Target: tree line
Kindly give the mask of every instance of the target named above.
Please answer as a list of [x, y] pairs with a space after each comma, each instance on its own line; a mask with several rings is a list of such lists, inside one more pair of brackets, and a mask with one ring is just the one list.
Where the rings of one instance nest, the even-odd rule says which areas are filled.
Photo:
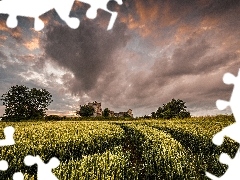
[[[46, 110], [48, 110], [48, 106], [53, 102], [51, 93], [45, 89], [41, 89], [33, 88], [31, 89], [23, 85], [17, 85], [11, 87], [8, 91], [2, 95], [0, 100], [3, 101], [3, 105], [5, 106], [5, 112], [2, 120], [16, 121], [27, 120], [44, 119], [55, 120], [60, 119], [64, 119], [67, 117], [61, 118], [54, 115], [46, 116]], [[151, 117], [145, 116], [142, 118], [151, 118], [155, 119], [159, 118], [163, 119], [180, 118], [187, 118], [191, 116], [189, 111], [186, 110], [187, 108], [184, 101], [177, 99], [178, 100], [172, 99], [171, 101], [161, 107], [159, 107], [156, 111], [151, 113]], [[94, 112], [94, 107], [87, 105], [80, 105], [80, 109], [75, 113], [82, 117], [91, 117]], [[110, 117], [110, 110], [106, 107], [102, 113], [103, 117]]]
[[[92, 106], [86, 105], [80, 105], [80, 110], [75, 112], [77, 113], [76, 114], [82, 117], [89, 117], [93, 116], [94, 112], [94, 108]], [[103, 111], [102, 115], [104, 116], [102, 117], [110, 117], [110, 110], [107, 108], [106, 107]]]

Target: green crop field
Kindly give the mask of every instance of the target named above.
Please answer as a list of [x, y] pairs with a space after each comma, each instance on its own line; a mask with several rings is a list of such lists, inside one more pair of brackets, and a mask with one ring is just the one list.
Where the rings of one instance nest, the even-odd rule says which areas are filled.
[[225, 152], [234, 157], [239, 145], [230, 139], [226, 138], [222, 146], [215, 146], [212, 142], [212, 137], [223, 128], [233, 123], [235, 119], [231, 116], [219, 115], [221, 116], [197, 117], [198, 118], [163, 120], [146, 120], [142, 119], [130, 121], [54, 121], [42, 122], [0, 122], [0, 139], [4, 139], [3, 130], [6, 126], [13, 126], [15, 129], [14, 137], [16, 144], [12, 146], [8, 146], [0, 147], [1, 156], [0, 160], [7, 160], [9, 164], [8, 170], [0, 172], [1, 179], [12, 179], [13, 172], [23, 172], [25, 179], [36, 179], [37, 166], [28, 167], [24, 165], [23, 161], [25, 156], [30, 155], [39, 155], [46, 163], [53, 157], [57, 157], [60, 161], [60, 165], [52, 171], [59, 180], [106, 179], [110, 180], [119, 179], [150, 179], [172, 180], [181, 179], [206, 179], [205, 172], [207, 171], [217, 176], [222, 176], [228, 167], [218, 162], [220, 153]]

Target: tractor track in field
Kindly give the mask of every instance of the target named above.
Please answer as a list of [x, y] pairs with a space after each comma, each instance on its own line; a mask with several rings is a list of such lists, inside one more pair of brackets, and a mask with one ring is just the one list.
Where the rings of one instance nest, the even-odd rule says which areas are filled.
[[[173, 138], [182, 144], [189, 153], [193, 155], [192, 158], [193, 161], [196, 162], [196, 166], [199, 172], [199, 173], [203, 179], [209, 179], [205, 176], [205, 172], [208, 171], [217, 176], [221, 176], [226, 172], [227, 166], [223, 164], [221, 164], [218, 160], [218, 158], [221, 153], [222, 152], [220, 148], [213, 144], [211, 139], [207, 140], [199, 137], [192, 134], [175, 129], [164, 127], [152, 126], [152, 127], [170, 134]], [[235, 151], [235, 154], [238, 148], [234, 148], [235, 150], [234, 149], [231, 153], [232, 157]], [[226, 145], [223, 145], [222, 149], [226, 149]]]
[[[47, 163], [52, 157], [56, 157], [57, 158], [62, 162], [67, 162], [67, 161], [76, 159], [77, 160], [82, 159], [82, 156], [91, 155], [95, 154], [96, 153], [103, 153], [107, 151], [108, 150], [112, 149], [116, 146], [121, 145], [122, 140], [120, 142], [118, 138], [110, 138], [112, 139], [108, 139], [108, 141], [104, 141], [103, 140], [101, 144], [96, 143], [94, 138], [92, 143], [91, 144], [81, 141], [77, 143], [73, 141], [70, 141], [64, 144], [65, 143], [58, 143], [53, 147], [48, 147], [46, 146], [41, 149], [29, 149], [29, 152], [24, 152], [27, 154], [25, 155], [32, 154], [33, 151], [35, 155], [45, 155], [40, 157], [48, 161], [44, 162]], [[5, 179], [10, 178], [13, 173], [17, 170], [21, 170], [22, 172], [27, 173], [32, 176], [37, 174], [37, 165], [34, 165], [30, 167], [26, 167], [22, 162], [22, 165], [17, 167], [13, 166], [10, 166], [7, 171], [0, 171], [0, 177], [4, 178]], [[24, 162], [24, 157], [20, 158], [19, 161]], [[12, 147], [7, 147], [11, 150]], [[63, 151], [59, 151], [60, 148]], [[8, 161], [12, 161], [9, 158]], [[34, 178], [37, 180], [35, 175]]]
[[[137, 179], [139, 180], [143, 180], [146, 179], [145, 172], [144, 168], [143, 167], [144, 162], [142, 158], [142, 150], [140, 145], [136, 144], [136, 139], [132, 137], [136, 134], [135, 130], [131, 129], [132, 128], [127, 127], [125, 123], [120, 123], [122, 124], [117, 124], [124, 130], [125, 134], [125, 138], [122, 145], [123, 146], [123, 150], [124, 152], [129, 151], [131, 155], [130, 158], [130, 160], [133, 167], [137, 169], [135, 170], [139, 172], [138, 175]], [[136, 135], [138, 143], [143, 143], [143, 140], [144, 136], [140, 137], [140, 138], [137, 136]]]
[[[146, 163], [144, 158], [143, 157], [143, 150], [144, 152], [143, 146], [140, 146], [145, 142], [147, 137], [139, 131], [136, 129], [129, 127], [124, 123], [120, 123], [122, 124], [117, 124], [121, 126], [121, 127], [125, 132], [125, 139], [123, 143], [124, 152], [125, 151], [129, 151], [131, 155], [131, 158], [130, 158], [132, 165], [136, 168], [139, 173], [138, 175], [138, 179], [143, 180], [160, 179], [171, 180], [171, 178], [167, 175], [165, 171], [166, 169], [164, 166], [168, 165], [166, 164], [162, 163], [163, 167], [157, 170], [161, 174], [159, 177], [159, 173], [155, 174], [150, 174], [144, 166], [145, 162]], [[191, 179], [204, 179], [202, 175], [198, 172], [198, 174], [195, 170], [190, 173], [188, 168], [184, 169], [184, 166], [183, 168], [183, 172], [188, 174], [189, 176], [191, 173]], [[187, 180], [184, 174], [181, 174], [177, 179], [181, 178], [182, 179], [183, 178]], [[154, 167], [154, 164], [150, 165]], [[197, 176], [193, 177], [193, 174]], [[185, 147], [182, 148], [186, 149]]]

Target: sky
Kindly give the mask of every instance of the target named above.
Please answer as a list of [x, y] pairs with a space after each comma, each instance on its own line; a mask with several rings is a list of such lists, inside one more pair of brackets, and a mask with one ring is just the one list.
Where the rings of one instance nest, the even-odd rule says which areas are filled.
[[[35, 31], [33, 18], [18, 16], [18, 27], [11, 29], [6, 26], [7, 14], [0, 14], [0, 95], [7, 92], [13, 85], [24, 85], [30, 88], [44, 88], [52, 94], [54, 100], [48, 108], [47, 114], [68, 115], [74, 115], [79, 106], [93, 101], [102, 102], [102, 109], [107, 108], [116, 112], [125, 111], [132, 109], [135, 117], [150, 114], [159, 107], [175, 98], [186, 102], [187, 110], [194, 116], [201, 116], [231, 113], [229, 108], [220, 112], [215, 105], [217, 99], [229, 100], [233, 86], [224, 84], [222, 80], [224, 73], [229, 72], [236, 76], [240, 67], [240, 0], [123, 0], [123, 5], [118, 5], [115, 1], [108, 2], [108, 8], [119, 13], [112, 29], [107, 31], [110, 14], [100, 9], [95, 19], [88, 19], [85, 14], [90, 6], [76, 0], [69, 16], [79, 18], [81, 22], [77, 29], [71, 29], [65, 22], [61, 20], [56, 11], [52, 10], [40, 16], [45, 25], [43, 30]], [[0, 117], [4, 112], [4, 107], [0, 101]]]

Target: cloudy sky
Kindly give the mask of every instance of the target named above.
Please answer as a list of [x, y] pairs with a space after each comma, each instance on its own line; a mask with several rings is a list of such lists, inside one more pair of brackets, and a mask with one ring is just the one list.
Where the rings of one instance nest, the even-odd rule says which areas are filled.
[[[33, 27], [34, 23], [33, 18], [18, 17], [18, 28], [10, 29], [6, 25], [7, 14], [0, 14], [0, 94], [7, 92], [12, 85], [24, 85], [30, 87], [43, 88], [49, 91], [53, 96], [53, 101], [49, 108], [48, 114], [71, 115], [78, 109], [80, 104], [96, 101], [101, 102], [103, 109], [107, 107], [116, 112], [132, 109], [135, 117], [149, 114], [163, 104], [169, 102], [172, 98], [184, 100], [192, 115], [210, 115], [222, 113], [231, 113], [230, 109], [219, 111], [215, 105], [217, 99], [229, 100], [233, 86], [225, 85], [222, 81], [223, 73], [230, 72], [237, 75], [240, 64], [240, 0], [123, 0], [123, 5], [119, 6], [115, 1], [108, 4], [108, 8], [119, 13], [112, 30], [107, 31], [107, 27], [110, 17], [109, 13], [99, 9], [97, 19], [91, 20], [85, 16], [89, 6], [78, 1], [74, 3], [70, 16], [79, 18], [81, 22], [78, 29], [72, 29], [64, 23], [53, 9], [40, 17], [45, 23], [44, 29], [36, 32]], [[4, 112], [4, 106], [0, 106], [0, 117]]]

